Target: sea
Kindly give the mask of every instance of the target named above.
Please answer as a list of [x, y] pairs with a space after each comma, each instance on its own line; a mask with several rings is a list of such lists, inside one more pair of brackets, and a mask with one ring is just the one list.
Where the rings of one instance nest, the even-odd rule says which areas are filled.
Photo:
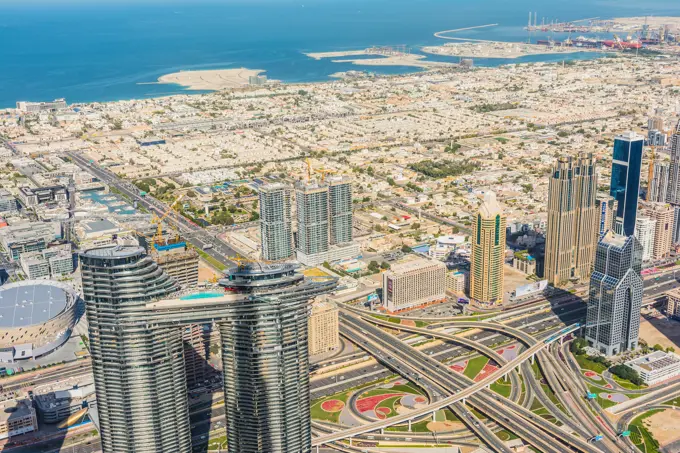
[[[266, 70], [267, 77], [288, 83], [325, 81], [338, 71], [365, 70], [382, 74], [396, 74], [418, 71], [411, 67], [365, 67], [309, 58], [303, 53], [362, 49], [371, 46], [408, 46], [416, 53], [421, 46], [446, 43], [432, 35], [438, 31], [496, 23], [496, 27], [460, 32], [457, 37], [521, 42], [546, 36], [528, 36], [525, 29], [530, 11], [537, 13], [539, 19], [569, 21], [595, 17], [606, 18], [649, 15], [680, 15], [680, 1], [674, 0], [235, 0], [0, 0], [0, 108], [13, 107], [18, 100], [43, 101], [64, 97], [70, 104], [156, 97], [186, 92], [184, 86], [148, 83], [165, 74], [186, 70], [245, 68]], [[594, 57], [590, 54], [581, 53], [566, 57], [562, 55], [530, 56], [517, 59], [477, 59], [474, 64], [484, 66]], [[427, 58], [458, 62], [458, 58], [436, 56]], [[555, 40], [568, 37], [555, 35]]]

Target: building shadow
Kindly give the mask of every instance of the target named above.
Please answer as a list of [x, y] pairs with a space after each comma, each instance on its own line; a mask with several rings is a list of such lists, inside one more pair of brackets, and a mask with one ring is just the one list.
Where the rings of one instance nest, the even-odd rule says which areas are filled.
[[[184, 352], [186, 372], [192, 443], [192, 452], [197, 453], [207, 453], [209, 449], [209, 443], [211, 432], [223, 433], [226, 428], [225, 410], [223, 395], [223, 381], [222, 370], [218, 358], [220, 346], [219, 330], [213, 328], [212, 324], [196, 325], [187, 326], [184, 332]], [[227, 437], [220, 434], [216, 437]]]
[[587, 308], [587, 296], [582, 297], [569, 291], [559, 288], [555, 288], [545, 297], [551, 305], [551, 309], [554, 315], [562, 322], [567, 325], [571, 325], [575, 323], [585, 324]]

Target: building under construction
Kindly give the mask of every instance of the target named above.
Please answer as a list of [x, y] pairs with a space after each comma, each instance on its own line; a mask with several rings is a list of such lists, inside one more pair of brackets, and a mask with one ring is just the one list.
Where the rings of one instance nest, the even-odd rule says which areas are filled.
[[150, 255], [167, 274], [174, 278], [183, 289], [198, 286], [198, 265], [199, 257], [196, 250], [188, 247], [185, 241], [178, 237], [174, 237], [158, 242], [153, 242], [149, 248]]

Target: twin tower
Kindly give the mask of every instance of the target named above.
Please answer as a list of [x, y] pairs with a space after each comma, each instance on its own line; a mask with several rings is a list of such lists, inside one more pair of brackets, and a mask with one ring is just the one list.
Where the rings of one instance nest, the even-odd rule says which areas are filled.
[[103, 451], [107, 453], [190, 453], [192, 449], [182, 331], [194, 324], [210, 324], [219, 329], [223, 359], [224, 393], [227, 422], [228, 451], [233, 453], [278, 452], [307, 452], [311, 450], [311, 433], [308, 348], [308, 319], [311, 299], [335, 288], [338, 282], [332, 278], [307, 279], [291, 264], [241, 266], [231, 269], [219, 283], [225, 292], [178, 293], [178, 286], [139, 246], [117, 246], [84, 251], [80, 256], [84, 300], [86, 307]]

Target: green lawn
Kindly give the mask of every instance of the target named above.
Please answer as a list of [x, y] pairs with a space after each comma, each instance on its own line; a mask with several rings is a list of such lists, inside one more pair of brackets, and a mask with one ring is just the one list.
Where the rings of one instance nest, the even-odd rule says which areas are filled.
[[645, 384], [641, 385], [637, 385], [627, 380], [622, 379], [617, 376], [612, 375], [614, 381], [622, 387], [629, 390], [636, 390], [645, 389], [649, 387]]
[[409, 384], [402, 384], [393, 386], [391, 389], [388, 390], [395, 392], [400, 392], [423, 395], [423, 392], [417, 387], [412, 383], [407, 383]]
[[501, 441], [505, 442], [519, 438], [515, 434], [510, 431], [506, 430], [502, 430], [495, 433], [496, 435]]
[[389, 418], [398, 415], [396, 408], [399, 404], [396, 403], [403, 397], [399, 396], [395, 396], [382, 401], [377, 405], [375, 409], [383, 407], [390, 409], [390, 413], [386, 416]]
[[479, 356], [469, 360], [467, 365], [464, 371], [464, 375], [471, 379], [474, 379], [484, 367], [488, 363], [489, 359], [483, 356]]
[[[412, 424], [411, 432], [431, 432], [427, 427], [428, 423], [430, 423], [430, 420], [423, 420], [423, 421]], [[387, 427], [384, 431], [403, 432], [408, 432], [408, 425], [399, 425], [395, 426]]]
[[336, 399], [341, 401], [346, 404], [350, 394], [353, 392], [351, 390], [344, 392], [329, 396], [312, 403], [311, 408], [311, 418], [317, 420], [329, 421], [332, 422], [337, 423], [339, 420], [340, 411], [336, 412], [327, 412], [321, 408], [322, 403], [328, 400], [332, 400]]
[[664, 403], [662, 404], [666, 405], [669, 405], [677, 407], [680, 407], [680, 397], [679, 397], [672, 400], [667, 401]]
[[579, 365], [583, 369], [593, 371], [601, 374], [602, 372], [607, 370], [607, 367], [599, 363], [591, 361], [584, 355], [574, 355]]
[[654, 453], [658, 452], [659, 446], [658, 442], [654, 438], [652, 434], [644, 427], [644, 419], [649, 417], [654, 414], [662, 411], [658, 410], [651, 410], [637, 417], [630, 423], [629, 428], [631, 432], [631, 440], [642, 453]]
[[501, 379], [490, 385], [491, 390], [506, 398], [509, 398], [512, 390], [512, 386], [510, 382], [506, 383]]
[[196, 249], [200, 257], [209, 264], [220, 271], [223, 271], [228, 267], [209, 255], [205, 252], [197, 248]]

